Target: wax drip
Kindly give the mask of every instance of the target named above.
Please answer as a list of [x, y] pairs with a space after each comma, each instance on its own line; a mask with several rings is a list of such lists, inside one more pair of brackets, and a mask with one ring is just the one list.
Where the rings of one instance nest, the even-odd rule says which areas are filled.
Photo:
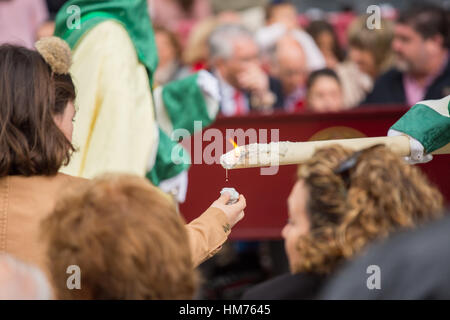
[[228, 169], [226, 169], [226, 182], [228, 182]]

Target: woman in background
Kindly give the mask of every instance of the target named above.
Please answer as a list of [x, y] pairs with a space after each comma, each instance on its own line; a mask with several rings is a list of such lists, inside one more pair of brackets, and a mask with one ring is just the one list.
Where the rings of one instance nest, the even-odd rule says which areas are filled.
[[306, 106], [308, 110], [316, 112], [338, 112], [345, 109], [343, 98], [343, 94], [341, 82], [336, 73], [331, 69], [320, 69], [310, 74], [306, 85], [307, 89], [306, 96]]
[[413, 228], [423, 223], [436, 219], [442, 215], [443, 201], [441, 193], [429, 183], [419, 168], [409, 165], [383, 145], [378, 145], [355, 153], [337, 145], [318, 150], [313, 157], [299, 168], [298, 180], [292, 190], [288, 200], [289, 220], [282, 233], [289, 262], [291, 273], [277, 277], [252, 288], [244, 295], [244, 299], [314, 299], [324, 283], [343, 262], [364, 251], [367, 245], [374, 241], [388, 237], [393, 232], [408, 228]]
[[359, 67], [360, 71], [370, 76], [373, 82], [378, 76], [392, 67], [393, 61], [393, 53], [391, 47], [391, 43], [394, 35], [392, 22], [384, 19], [380, 19], [380, 28], [368, 29], [366, 24], [368, 17], [365, 15], [358, 18], [350, 25], [348, 33], [349, 51], [349, 59]]
[[153, 77], [155, 86], [167, 84], [169, 82], [180, 79], [191, 74], [188, 69], [183, 67], [181, 59], [181, 47], [177, 38], [172, 32], [163, 27], [158, 26], [154, 26], [155, 38], [159, 61], [158, 60], [158, 65]]
[[325, 59], [327, 67], [332, 69], [336, 67], [344, 58], [344, 54], [341, 48], [336, 34], [333, 28], [333, 26], [326, 21], [322, 20], [311, 21], [306, 30], [313, 38], [323, 55]]

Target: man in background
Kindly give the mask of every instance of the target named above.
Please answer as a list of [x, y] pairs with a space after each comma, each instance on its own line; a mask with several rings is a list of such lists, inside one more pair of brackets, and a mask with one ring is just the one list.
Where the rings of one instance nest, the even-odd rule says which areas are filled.
[[273, 49], [270, 61], [270, 74], [279, 79], [281, 83], [284, 103], [283, 107], [285, 111], [291, 112], [295, 112], [303, 110], [305, 105], [304, 101], [306, 93], [306, 81], [308, 76], [307, 61], [303, 50], [301, 46], [296, 40], [289, 36], [285, 36], [277, 42]]
[[225, 24], [217, 28], [211, 35], [209, 39], [210, 63], [214, 70], [215, 75], [218, 77], [222, 102], [220, 107], [223, 114], [227, 116], [242, 115], [249, 113], [251, 110], [266, 111], [282, 107], [283, 103], [280, 82], [275, 79], [270, 78], [263, 70], [261, 65], [259, 48], [252, 35], [247, 29], [240, 25], [236, 24]]
[[450, 88], [449, 39], [449, 21], [445, 10], [439, 7], [428, 5], [416, 6], [400, 14], [395, 27], [392, 46], [396, 59], [396, 66], [379, 77], [372, 92], [367, 98], [365, 103], [386, 103], [412, 105], [421, 100], [438, 99], [450, 94]]

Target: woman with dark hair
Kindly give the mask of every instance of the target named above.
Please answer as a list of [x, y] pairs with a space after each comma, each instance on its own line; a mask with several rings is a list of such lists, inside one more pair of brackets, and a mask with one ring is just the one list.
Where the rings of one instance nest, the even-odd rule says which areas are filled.
[[306, 106], [308, 110], [316, 112], [337, 112], [345, 109], [343, 98], [343, 93], [342, 84], [338, 76], [334, 70], [326, 68], [324, 69], [316, 70], [309, 75], [306, 85], [307, 92], [306, 93]]
[[[0, 45], [0, 200], [0, 252], [12, 254], [20, 259], [45, 269], [44, 250], [38, 239], [38, 226], [40, 221], [51, 209], [59, 191], [69, 185], [82, 185], [85, 179], [73, 177], [58, 173], [59, 169], [69, 162], [71, 153], [74, 149], [71, 143], [72, 122], [75, 112], [73, 102], [75, 98], [75, 89], [68, 68], [70, 57], [57, 39], [51, 37], [49, 41], [39, 42], [36, 45], [43, 53], [11, 45]], [[53, 69], [44, 59], [54, 62]]]
[[244, 295], [244, 299], [310, 299], [315, 298], [324, 282], [342, 263], [364, 251], [367, 245], [379, 239], [386, 238], [395, 231], [413, 228], [423, 223], [439, 218], [443, 207], [443, 198], [440, 192], [430, 184], [419, 168], [409, 165], [385, 146], [379, 145], [357, 152], [356, 153], [337, 145], [318, 150], [313, 157], [299, 168], [298, 179], [292, 190], [288, 200], [289, 220], [282, 232], [291, 273], [270, 280], [251, 289]]
[[[45, 260], [45, 246], [39, 237], [39, 224], [52, 210], [61, 190], [69, 188], [83, 188], [88, 181], [83, 179], [59, 173], [60, 168], [68, 163], [73, 149], [72, 142], [75, 90], [69, 71], [71, 60], [71, 53], [67, 43], [56, 37], [44, 38], [35, 44], [37, 51], [32, 51], [25, 48], [9, 45], [0, 45], [0, 253], [9, 253], [26, 262], [36, 264], [44, 270], [48, 270]], [[226, 205], [230, 195], [226, 194], [212, 204], [206, 212], [186, 226], [192, 257], [192, 265], [195, 266], [214, 254], [226, 240], [232, 226], [244, 216], [245, 198], [241, 195], [239, 201], [232, 205]]]
[[336, 65], [344, 60], [344, 53], [340, 46], [337, 36], [334, 29], [332, 25], [327, 22], [323, 20], [315, 20], [310, 23], [306, 29], [306, 30], [314, 39], [325, 58], [327, 67], [332, 68], [336, 67]]

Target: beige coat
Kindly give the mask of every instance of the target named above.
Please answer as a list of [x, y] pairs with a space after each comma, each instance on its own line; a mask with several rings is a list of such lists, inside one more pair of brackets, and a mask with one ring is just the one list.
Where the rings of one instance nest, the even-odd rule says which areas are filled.
[[[59, 173], [55, 177], [36, 176], [32, 177], [12, 176], [0, 178], [0, 253], [8, 253], [26, 262], [36, 265], [48, 274], [45, 243], [40, 234], [40, 222], [50, 214], [61, 191], [69, 187], [82, 186], [87, 180]], [[229, 235], [230, 229], [226, 215], [220, 209], [210, 208], [198, 218], [186, 225], [191, 247], [193, 261], [196, 266], [218, 251]]]

